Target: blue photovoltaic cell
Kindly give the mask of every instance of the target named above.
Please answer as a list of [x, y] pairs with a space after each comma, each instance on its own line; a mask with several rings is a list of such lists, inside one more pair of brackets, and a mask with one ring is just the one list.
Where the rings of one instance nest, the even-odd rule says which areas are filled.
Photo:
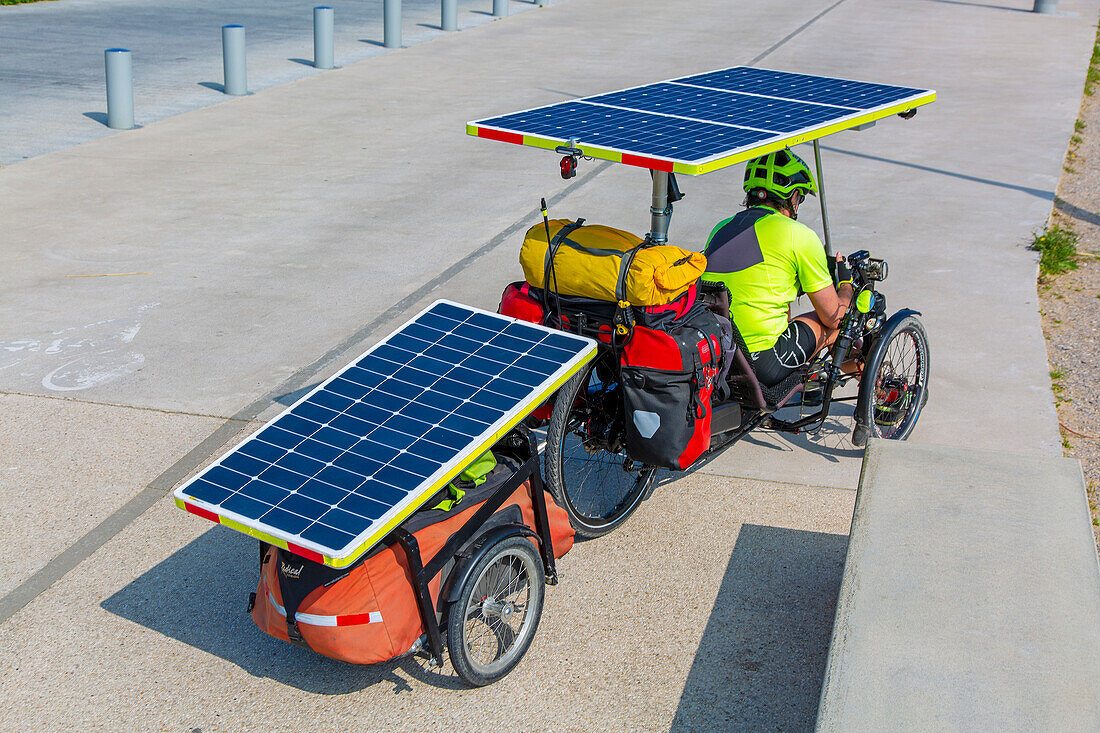
[[869, 109], [894, 102], [920, 94], [925, 90], [864, 82], [755, 68], [742, 66], [679, 79], [675, 82], [731, 91], [748, 93], [846, 107], [861, 110]]
[[470, 123], [515, 133], [597, 146], [627, 153], [695, 163], [728, 155], [830, 124], [930, 93], [926, 90], [746, 67], [736, 67], [566, 102]]
[[788, 132], [851, 115], [854, 111], [850, 108], [820, 105], [734, 93], [712, 89], [705, 89], [674, 83], [662, 83], [588, 98], [588, 102], [638, 109], [769, 131]]
[[431, 478], [455, 466], [460, 455], [491, 434], [527, 398], [546, 389], [582, 352], [593, 349], [590, 341], [441, 301], [410, 322], [175, 493], [183, 499], [191, 497], [247, 520], [247, 525], [322, 548], [328, 556], [341, 557], [396, 508], [415, 502], [432, 485]]
[[539, 109], [481, 121], [477, 124], [559, 139], [575, 138], [590, 144], [642, 154], [689, 160], [699, 159], [770, 137], [768, 133], [692, 120], [686, 120], [627, 110], [620, 110], [574, 101]]

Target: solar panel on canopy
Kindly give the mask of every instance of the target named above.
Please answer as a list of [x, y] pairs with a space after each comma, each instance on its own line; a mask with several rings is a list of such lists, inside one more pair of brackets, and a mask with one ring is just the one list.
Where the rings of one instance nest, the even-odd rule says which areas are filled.
[[935, 91], [747, 67], [735, 67], [551, 105], [468, 123], [467, 133], [481, 137], [549, 149], [572, 142], [588, 156], [659, 170], [698, 174], [730, 165], [767, 152], [868, 123], [934, 101]]
[[462, 305], [440, 300], [305, 396], [254, 435], [173, 493], [182, 508], [330, 565], [346, 566], [372, 547], [408, 515], [421, 506], [592, 358], [596, 342]]

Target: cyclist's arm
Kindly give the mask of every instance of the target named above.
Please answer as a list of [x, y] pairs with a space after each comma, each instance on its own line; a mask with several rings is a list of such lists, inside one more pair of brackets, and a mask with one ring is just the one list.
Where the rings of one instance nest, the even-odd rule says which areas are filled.
[[830, 285], [816, 291], [807, 294], [821, 323], [829, 329], [837, 329], [843, 317], [850, 306], [853, 294], [853, 288], [851, 282], [846, 282], [839, 285], [839, 290]]

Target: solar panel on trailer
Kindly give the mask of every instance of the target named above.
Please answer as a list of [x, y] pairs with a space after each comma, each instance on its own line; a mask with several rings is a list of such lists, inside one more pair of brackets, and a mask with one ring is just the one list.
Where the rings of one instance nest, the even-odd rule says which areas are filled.
[[594, 356], [596, 342], [441, 299], [382, 341], [175, 492], [176, 502], [188, 510], [330, 565], [348, 565], [440, 490], [473, 459], [479, 456]]
[[935, 91], [747, 67], [735, 67], [561, 103], [468, 123], [467, 133], [487, 138], [551, 149], [572, 141], [588, 155], [647, 168], [697, 174], [720, 168], [784, 146], [798, 144], [934, 101]]

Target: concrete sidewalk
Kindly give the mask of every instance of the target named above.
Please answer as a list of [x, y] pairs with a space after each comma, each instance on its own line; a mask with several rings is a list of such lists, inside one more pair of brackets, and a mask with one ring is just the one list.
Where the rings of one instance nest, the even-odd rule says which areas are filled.
[[860, 482], [816, 730], [823, 732], [913, 730], [1084, 731], [1100, 725], [1100, 576], [1079, 461], [1060, 457], [1006, 455], [999, 452], [874, 440], [868, 445]]
[[[132, 51], [136, 124], [141, 125], [227, 100], [222, 91], [223, 74], [220, 27], [231, 22], [246, 26], [249, 91], [254, 92], [319, 73], [313, 66], [312, 4], [291, 0], [58, 0], [0, 8], [0, 105], [0, 166], [115, 133], [106, 127], [104, 49], [122, 46]], [[379, 1], [335, 5], [334, 44], [335, 62], [339, 67], [389, 52], [383, 46], [383, 4]], [[406, 47], [440, 37], [440, 0], [402, 0], [402, 42]], [[459, 30], [492, 21], [490, 0], [459, 0], [458, 5]], [[536, 8], [532, 0], [517, 0], [509, 5], [512, 14]]]
[[[1059, 441], [1034, 293], [1035, 258], [1023, 245], [1048, 215], [1093, 39], [1097, 0], [1062, 2], [1075, 17], [1038, 16], [998, 4], [853, 0], [733, 5], [726, 1], [568, 0], [552, 6], [0, 169], [0, 388], [5, 415], [6, 464], [0, 478], [0, 518], [18, 540], [0, 548], [2, 589], [34, 599], [5, 623], [0, 648], [17, 663], [2, 673], [0, 688], [10, 701], [2, 727], [227, 727], [425, 727], [433, 720], [457, 729], [493, 722], [531, 729], [805, 727], [813, 721], [859, 463], [839, 421], [812, 440], [755, 435], [692, 474], [665, 484], [622, 532], [573, 550], [529, 658], [506, 682], [484, 691], [451, 691], [452, 683], [409, 663], [360, 670], [261, 637], [242, 612], [253, 578], [254, 547], [245, 537], [210, 527], [163, 502], [129, 522], [186, 473], [436, 296], [494, 308], [505, 283], [520, 277], [516, 248], [541, 196], [554, 199], [553, 213], [645, 231], [649, 182], [644, 171], [585, 162], [577, 180], [562, 182], [553, 154], [467, 138], [462, 124], [470, 119], [696, 71], [746, 63], [938, 89], [940, 99], [911, 121], [886, 120], [871, 131], [826, 140], [826, 176], [838, 249], [866, 248], [890, 261], [889, 303], [922, 309], [932, 342], [932, 398], [912, 439], [1057, 456]], [[687, 194], [672, 223], [672, 240], [698, 249], [713, 222], [738, 208], [741, 170], [680, 181]], [[105, 518], [115, 531], [86, 534]], [[67, 432], [49, 429], [63, 415]]]

